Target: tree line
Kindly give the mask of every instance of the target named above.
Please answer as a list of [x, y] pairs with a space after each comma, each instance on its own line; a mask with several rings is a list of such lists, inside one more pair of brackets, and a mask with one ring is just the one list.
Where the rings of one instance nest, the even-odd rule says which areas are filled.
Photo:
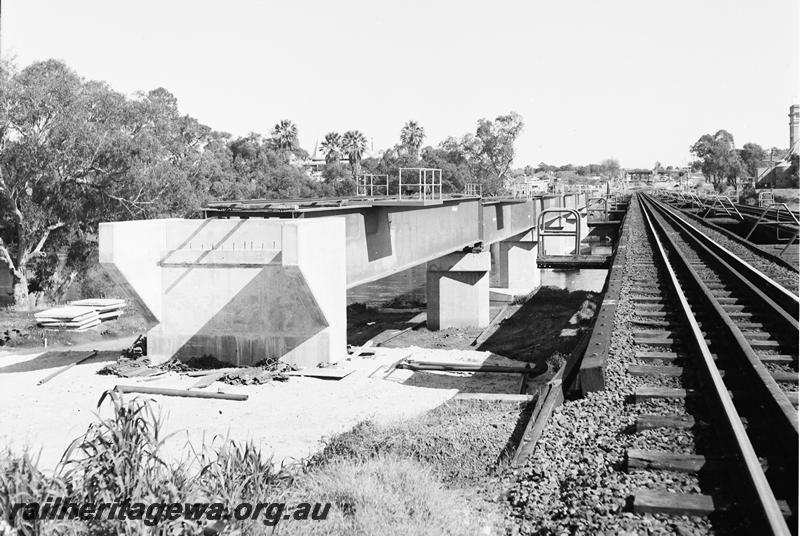
[[719, 192], [730, 186], [734, 186], [743, 179], [749, 178], [754, 180], [758, 178], [758, 169], [771, 162], [779, 161], [785, 158], [790, 158], [790, 164], [787, 170], [787, 176], [792, 187], [798, 187], [798, 154], [788, 155], [789, 151], [773, 147], [769, 152], [756, 143], [746, 143], [737, 150], [732, 133], [725, 130], [720, 130], [713, 134], [706, 134], [702, 136], [691, 146], [690, 151], [697, 158], [692, 164], [693, 171], [701, 171], [706, 180], [711, 182]]
[[[424, 146], [425, 130], [412, 120], [401, 129], [398, 143], [378, 156], [366, 156], [367, 137], [358, 130], [327, 134], [320, 147], [326, 158], [322, 180], [315, 180], [304, 170], [310, 154], [299, 146], [297, 125], [288, 120], [280, 121], [266, 136], [255, 132], [238, 138], [217, 130], [179, 112], [177, 99], [163, 87], [127, 97], [100, 81], [85, 80], [61, 61], [47, 60], [18, 69], [11, 65], [0, 66], [0, 257], [12, 275], [16, 303], [26, 298], [31, 283], [38, 289], [60, 294], [96, 260], [96, 234], [99, 221], [196, 216], [199, 208], [209, 201], [254, 198], [296, 198], [355, 194], [355, 176], [363, 172], [396, 176], [398, 167], [434, 167], [443, 169], [443, 191], [462, 191], [464, 183], [481, 183], [486, 193], [499, 193], [510, 171], [515, 154], [514, 143], [524, 127], [522, 118], [514, 112], [492, 119], [479, 120], [474, 134], [448, 138], [436, 146]], [[59, 261], [55, 252], [66, 253], [66, 262]]]

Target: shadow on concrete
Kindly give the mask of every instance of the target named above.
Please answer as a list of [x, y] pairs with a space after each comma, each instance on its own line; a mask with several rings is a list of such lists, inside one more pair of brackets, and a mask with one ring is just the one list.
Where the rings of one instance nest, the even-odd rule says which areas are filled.
[[[267, 265], [215, 314], [186, 341], [180, 345], [174, 356], [181, 359], [209, 356], [239, 366], [253, 365], [262, 360], [286, 354], [328, 327], [328, 322], [318, 304], [301, 270], [296, 267]], [[185, 307], [178, 309], [183, 314], [189, 314], [189, 310]], [[186, 335], [175, 334], [176, 339], [183, 339]]]
[[[211, 244], [211, 249], [198, 251], [199, 255], [194, 262], [198, 264], [213, 251], [217, 247], [222, 244], [244, 225], [247, 220], [242, 218], [215, 244]], [[168, 259], [172, 252], [183, 247], [207, 225], [210, 220], [206, 220], [203, 224], [184, 241], [180, 247], [167, 254], [167, 256], [161, 259], [160, 263], [167, 263]], [[196, 267], [189, 267], [165, 289], [164, 294], [168, 294]]]
[[389, 217], [389, 213], [387, 209], [382, 207], [373, 207], [364, 211], [364, 227], [368, 258], [370, 262], [383, 258], [392, 256], [392, 248]]
[[[91, 351], [51, 351], [43, 353], [35, 358], [11, 365], [0, 368], [0, 374], [36, 371], [62, 367], [73, 363], [86, 356]], [[119, 357], [121, 353], [117, 350], [99, 351], [97, 355], [81, 364], [88, 364], [102, 362], [111, 362], [116, 361]]]

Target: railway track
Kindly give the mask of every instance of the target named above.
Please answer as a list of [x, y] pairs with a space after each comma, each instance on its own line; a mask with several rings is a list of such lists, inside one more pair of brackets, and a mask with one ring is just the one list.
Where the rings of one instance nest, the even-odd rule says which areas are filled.
[[[790, 211], [791, 214], [784, 209], [770, 208], [766, 214], [768, 220], [795, 225], [797, 219], [800, 219], [800, 212], [796, 211]], [[753, 206], [737, 203], [735, 206], [743, 215], [746, 214], [757, 218], [761, 216], [764, 211], [762, 207]]]
[[[727, 242], [727, 246], [735, 249], [742, 258], [755, 266], [769, 266], [773, 274], [768, 274], [781, 283], [792, 292], [798, 294], [798, 268], [791, 261], [777, 253], [764, 248], [729, 229], [722, 227], [711, 221], [703, 219], [700, 215], [691, 211], [673, 197], [667, 194], [654, 192], [658, 196], [659, 200], [678, 210], [684, 216], [689, 218], [694, 226], [704, 230], [710, 237], [719, 239], [723, 242]], [[751, 214], [753, 208], [757, 211], [763, 210], [756, 207], [750, 207], [739, 211], [743, 214]], [[780, 251], [784, 246], [778, 243], [773, 247]], [[754, 215], [759, 216], [761, 211]]]
[[[695, 437], [692, 448], [677, 451], [629, 449], [626, 456], [627, 470], [696, 474], [698, 489], [677, 493], [663, 485], [635, 491], [632, 506], [635, 513], [700, 516], [724, 516], [726, 512], [736, 512], [751, 523], [755, 534], [796, 534], [798, 488], [797, 346], [800, 303], [796, 295], [703, 235], [675, 211], [647, 195], [637, 196], [651, 246], [635, 252], [637, 274], [629, 295], [634, 307], [634, 341], [637, 363], [628, 367], [627, 373], [641, 379], [631, 402], [654, 407], [653, 413], [639, 410], [635, 431], [660, 431], [668, 436], [669, 429], [691, 430]], [[671, 482], [666, 476], [653, 482]]]

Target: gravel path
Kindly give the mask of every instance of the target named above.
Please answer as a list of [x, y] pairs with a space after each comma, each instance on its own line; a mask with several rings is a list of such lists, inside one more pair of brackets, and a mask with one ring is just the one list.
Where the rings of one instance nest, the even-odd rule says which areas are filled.
[[[723, 521], [695, 517], [633, 514], [627, 506], [636, 488], [664, 488], [681, 492], [699, 492], [702, 486], [696, 475], [658, 471], [625, 471], [624, 459], [627, 448], [640, 448], [690, 453], [713, 451], [713, 437], [695, 431], [664, 429], [635, 432], [633, 425], [637, 415], [648, 413], [688, 413], [682, 401], [671, 400], [632, 404], [626, 400], [639, 385], [671, 385], [673, 379], [639, 378], [627, 374], [627, 365], [645, 363], [635, 358], [635, 350], [645, 349], [633, 344], [633, 331], [638, 328], [632, 322], [637, 319], [631, 299], [631, 288], [642, 285], [634, 281], [655, 281], [658, 277], [638, 204], [632, 199], [628, 217], [629, 245], [625, 268], [625, 277], [614, 323], [614, 330], [606, 369], [607, 389], [567, 403], [556, 409], [528, 463], [510, 476], [509, 511], [519, 534], [596, 534], [621, 535], [644, 534], [725, 534], [735, 532], [739, 519], [733, 514]], [[695, 418], [703, 419], [704, 415], [690, 407]], [[703, 483], [703, 493], [709, 493], [708, 483]]]

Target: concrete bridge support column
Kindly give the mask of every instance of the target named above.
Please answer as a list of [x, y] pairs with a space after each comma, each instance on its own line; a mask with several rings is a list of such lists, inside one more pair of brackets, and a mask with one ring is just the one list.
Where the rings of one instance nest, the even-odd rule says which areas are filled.
[[500, 287], [514, 291], [515, 295], [525, 295], [540, 285], [540, 273], [537, 263], [537, 242], [534, 237], [534, 230], [522, 234], [503, 241], [499, 242], [499, 254], [497, 258], [498, 282]]
[[491, 267], [491, 260], [489, 250], [478, 253], [451, 253], [428, 263], [426, 288], [427, 296], [427, 325], [430, 330], [437, 330], [452, 327], [486, 327], [489, 323], [489, 275]]

